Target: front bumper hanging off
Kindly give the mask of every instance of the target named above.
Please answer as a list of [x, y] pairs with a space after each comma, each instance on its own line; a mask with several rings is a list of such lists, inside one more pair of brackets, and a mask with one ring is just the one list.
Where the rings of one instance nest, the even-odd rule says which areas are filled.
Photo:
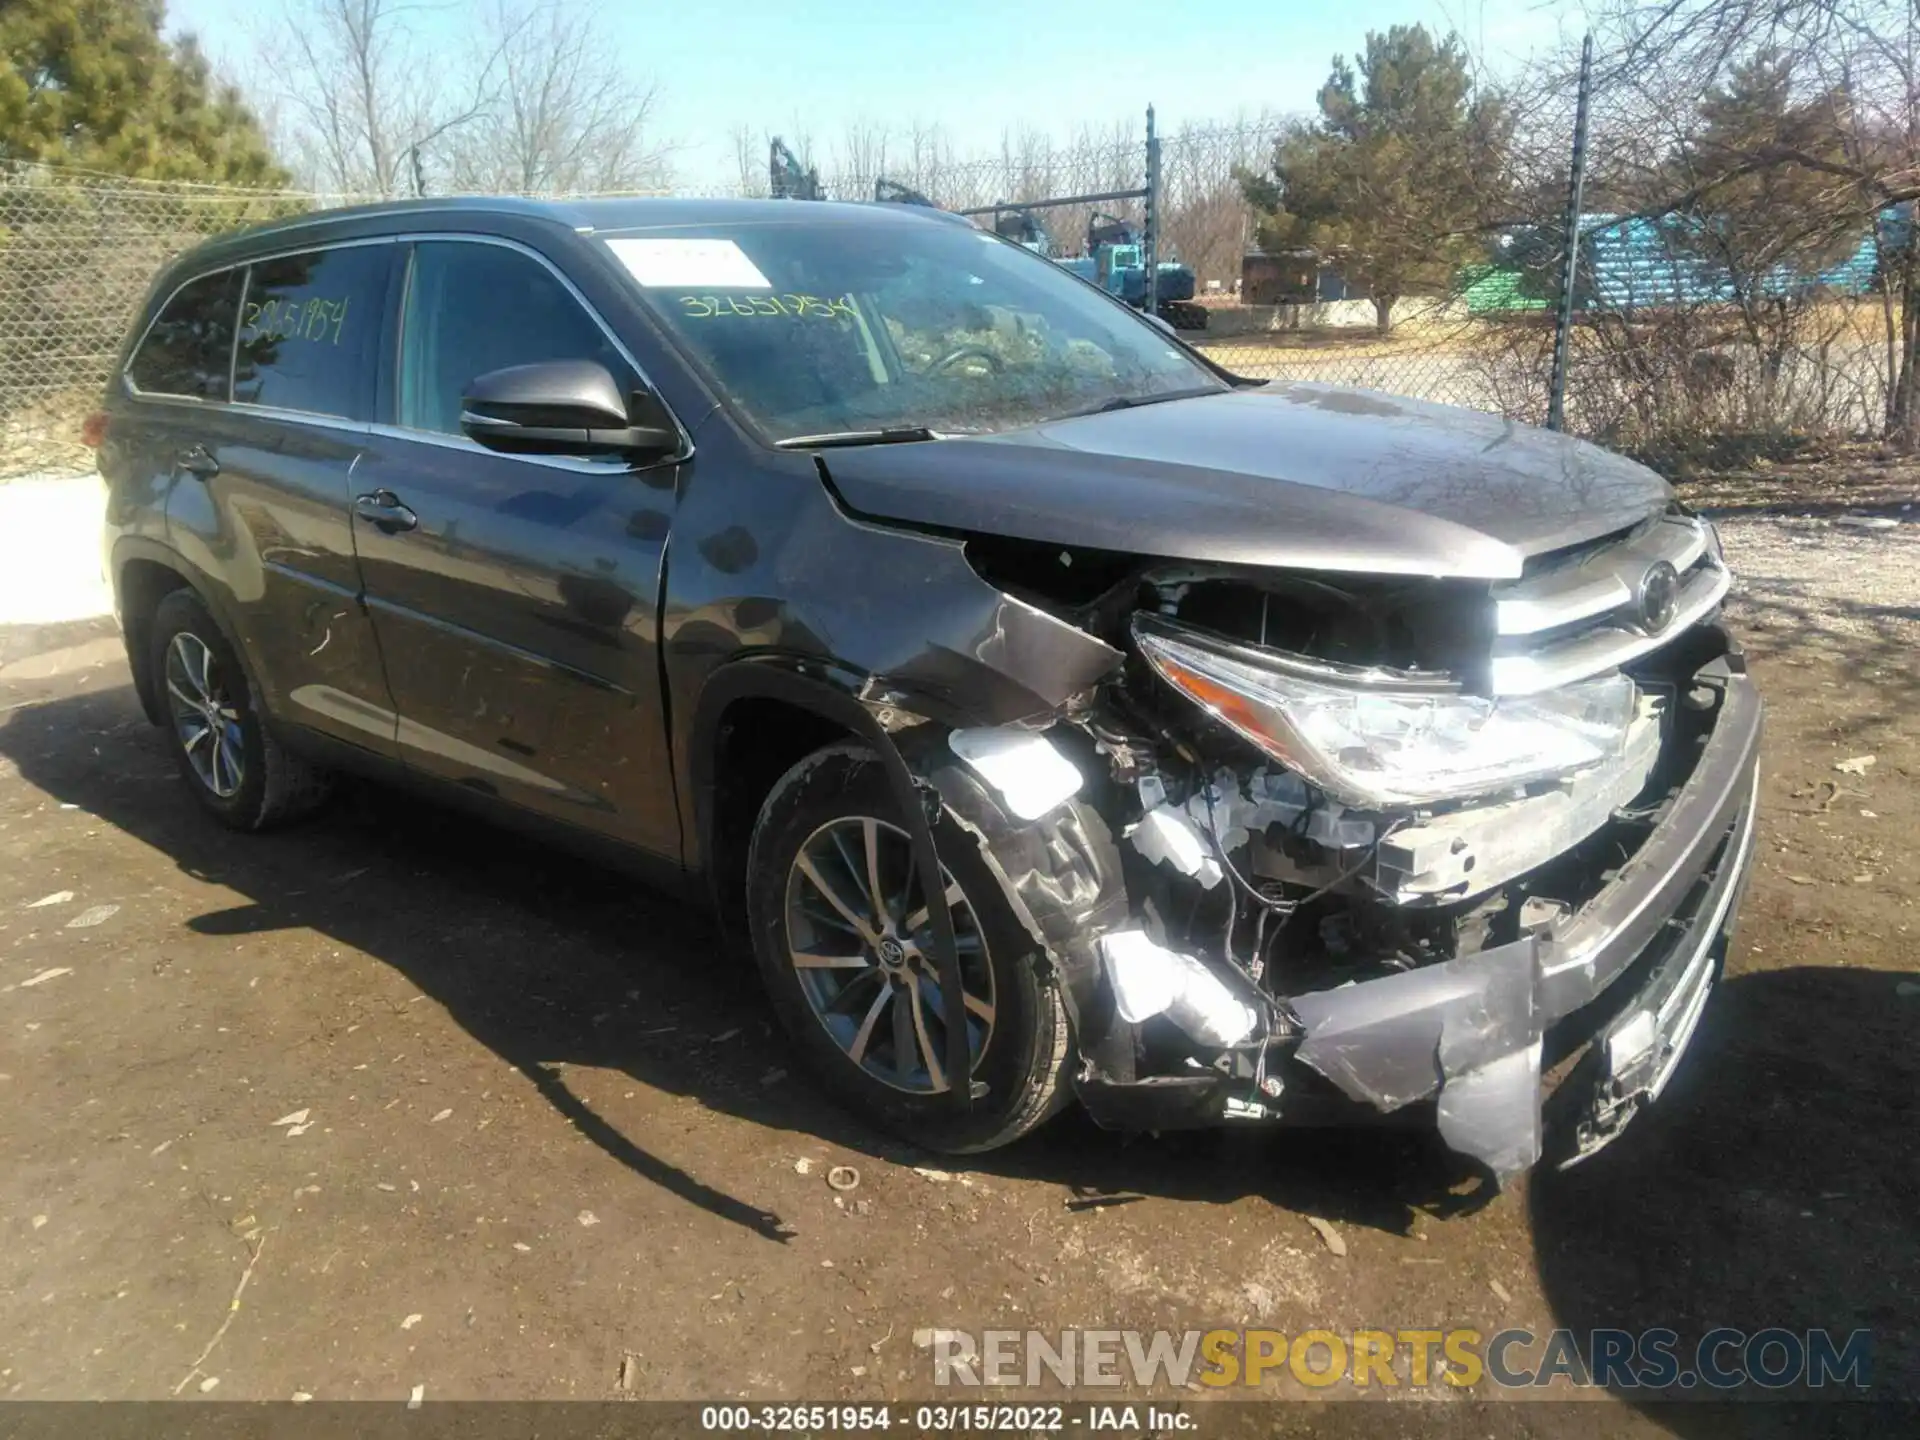
[[1288, 997], [1296, 1033], [1272, 1046], [1267, 1096], [1219, 1073], [1137, 1080], [1093, 1051], [1075, 1088], [1097, 1120], [1128, 1129], [1213, 1124], [1235, 1115], [1288, 1119], [1295, 1088], [1286, 1070], [1303, 1066], [1360, 1108], [1389, 1113], [1430, 1101], [1446, 1143], [1506, 1178], [1535, 1165], [1549, 1147], [1570, 1163], [1609, 1142], [1637, 1110], [1660, 1094], [1693, 1033], [1715, 976], [1750, 864], [1762, 706], [1737, 658], [1714, 661], [1694, 678], [1717, 696], [1717, 714], [1694, 768], [1644, 842], [1585, 906], [1515, 942], [1382, 978]]

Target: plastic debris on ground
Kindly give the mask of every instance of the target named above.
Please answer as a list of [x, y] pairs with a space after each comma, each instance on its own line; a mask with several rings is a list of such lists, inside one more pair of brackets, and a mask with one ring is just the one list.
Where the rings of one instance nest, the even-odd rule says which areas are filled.
[[1319, 1235], [1330, 1252], [1339, 1257], [1344, 1257], [1348, 1254], [1345, 1240], [1334, 1226], [1326, 1220], [1317, 1216], [1307, 1216], [1308, 1223]]

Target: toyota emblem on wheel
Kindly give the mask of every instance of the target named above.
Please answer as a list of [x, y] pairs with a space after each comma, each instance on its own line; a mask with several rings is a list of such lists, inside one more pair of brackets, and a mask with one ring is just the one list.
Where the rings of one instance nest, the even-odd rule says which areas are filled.
[[1675, 615], [1680, 578], [1674, 566], [1666, 561], [1658, 561], [1647, 569], [1638, 586], [1636, 601], [1639, 625], [1649, 634], [1660, 634], [1670, 625]]

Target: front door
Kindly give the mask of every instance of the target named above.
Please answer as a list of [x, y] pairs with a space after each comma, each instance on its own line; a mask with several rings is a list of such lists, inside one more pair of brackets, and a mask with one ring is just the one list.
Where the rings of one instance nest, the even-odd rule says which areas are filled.
[[549, 263], [516, 246], [476, 239], [435, 239], [413, 244], [400, 319], [395, 425], [378, 427], [354, 471], [354, 533], [366, 595], [400, 721], [400, 751], [410, 765], [475, 790], [677, 859], [680, 848], [658, 672], [658, 600], [676, 476], [674, 465], [638, 470], [620, 462], [499, 455], [466, 438], [460, 431], [461, 398], [472, 378], [496, 369], [551, 359], [596, 359], [630, 389], [641, 377], [605, 327]]

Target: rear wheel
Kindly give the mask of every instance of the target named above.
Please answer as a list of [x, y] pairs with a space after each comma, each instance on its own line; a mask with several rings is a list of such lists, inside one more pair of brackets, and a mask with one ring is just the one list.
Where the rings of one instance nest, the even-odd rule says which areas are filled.
[[803, 759], [775, 786], [760, 812], [749, 862], [748, 905], [756, 956], [771, 999], [789, 1035], [815, 1076], [851, 1109], [903, 1137], [936, 1150], [973, 1151], [1009, 1143], [1044, 1120], [1063, 1103], [1068, 1034], [1063, 1006], [1028, 937], [971, 839], [944, 815], [935, 828], [946, 905], [956, 936], [972, 1082], [981, 1088], [968, 1115], [956, 1114], [951, 1096], [945, 999], [938, 976], [930, 905], [918, 881], [911, 845], [883, 765], [869, 749], [840, 745]]
[[286, 751], [262, 725], [257, 693], [231, 645], [197, 594], [182, 588], [161, 598], [150, 627], [150, 669], [158, 686], [170, 745], [184, 780], [198, 802], [223, 823], [238, 830], [258, 830], [297, 817], [318, 805], [328, 793], [326, 775]]

